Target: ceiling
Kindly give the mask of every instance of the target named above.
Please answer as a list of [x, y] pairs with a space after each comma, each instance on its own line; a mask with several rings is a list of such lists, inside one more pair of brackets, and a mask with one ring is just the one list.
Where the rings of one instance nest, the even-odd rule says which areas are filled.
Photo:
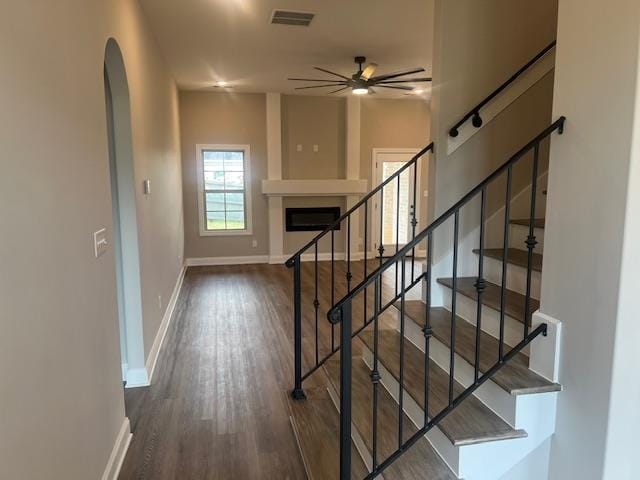
[[[379, 65], [376, 75], [417, 66], [425, 68], [430, 76], [432, 60], [433, 0], [139, 0], [149, 20], [167, 61], [180, 88], [222, 90], [214, 85], [220, 80], [229, 82], [235, 92], [268, 92], [322, 94], [320, 89], [295, 91], [294, 87], [308, 84], [288, 81], [286, 77], [330, 78], [321, 72], [313, 71], [313, 65], [351, 76], [357, 70], [353, 57], [363, 55]], [[272, 25], [270, 21], [274, 8], [316, 13], [310, 27]], [[378, 97], [409, 98], [418, 95], [378, 88]], [[425, 89], [422, 98], [429, 98], [429, 84], [421, 84], [418, 88]]]

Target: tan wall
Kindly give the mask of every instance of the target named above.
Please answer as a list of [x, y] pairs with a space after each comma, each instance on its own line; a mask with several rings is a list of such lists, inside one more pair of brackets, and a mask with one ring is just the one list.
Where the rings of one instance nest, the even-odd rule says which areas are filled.
[[0, 432], [0, 478], [28, 480], [43, 479], [100, 479], [124, 418], [113, 251], [94, 259], [92, 233], [105, 226], [111, 233], [112, 223], [103, 71], [104, 49], [109, 36], [120, 43], [128, 73], [131, 99], [136, 186], [149, 177], [153, 194], [147, 198], [137, 193], [145, 340], [147, 353], [163, 314], [158, 305], [158, 294], [168, 300], [180, 270], [183, 243], [177, 92], [137, 3], [126, 0], [70, 0], [63, 2], [5, 2], [0, 20], [0, 56], [3, 60], [0, 95], [1, 194], [0, 285]]
[[[345, 178], [345, 145], [346, 103], [344, 98], [323, 96], [304, 96], [282, 95], [282, 138], [283, 142], [282, 157], [282, 174], [284, 179], [328, 179]], [[302, 152], [297, 152], [296, 145], [302, 145]], [[318, 145], [319, 151], [313, 152], [313, 145]]]
[[[373, 148], [414, 148], [419, 150], [430, 144], [430, 110], [429, 103], [421, 100], [401, 99], [385, 99], [363, 98], [361, 109], [361, 163], [360, 170], [361, 178], [367, 179], [371, 188], [378, 185], [378, 180], [372, 178]], [[428, 211], [426, 207], [428, 200], [418, 192], [417, 199], [421, 204], [417, 230], [426, 227], [426, 223]], [[428, 187], [428, 161], [420, 160], [421, 188], [424, 192]], [[370, 218], [369, 225], [374, 225]]]
[[[435, 215], [445, 211], [551, 122], [551, 107], [553, 95], [553, 74], [549, 74], [451, 155], [447, 155], [446, 148], [449, 129], [467, 112], [545, 47], [554, 40], [557, 21], [557, 0], [530, 2], [526, 0], [493, 0], [486, 2], [437, 0], [436, 5], [436, 25], [433, 76], [434, 80], [432, 100], [432, 138], [436, 143], [435, 168], [431, 168], [430, 181]], [[497, 184], [489, 194], [489, 215], [504, 204], [504, 188]], [[530, 179], [523, 168], [514, 174], [514, 193], [522, 190]], [[461, 223], [462, 234], [478, 225], [478, 216], [472, 215]], [[546, 170], [546, 155], [541, 170]], [[440, 241], [439, 245], [448, 245], [449, 241]]]
[[[180, 103], [185, 224], [185, 257], [190, 258], [232, 256], [265, 255], [269, 249], [267, 199], [261, 192], [261, 181], [267, 174], [266, 119], [266, 94], [234, 94], [184, 91], [180, 93]], [[250, 144], [253, 235], [225, 236], [200, 236], [197, 197], [196, 144]], [[251, 243], [255, 239], [259, 245], [254, 248]]]

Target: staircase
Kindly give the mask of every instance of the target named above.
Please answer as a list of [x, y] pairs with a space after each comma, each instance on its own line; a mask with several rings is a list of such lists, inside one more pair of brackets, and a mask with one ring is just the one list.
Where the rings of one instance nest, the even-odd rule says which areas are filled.
[[[544, 172], [540, 172], [542, 146], [554, 133], [563, 134], [563, 116], [543, 131], [433, 222], [420, 230], [412, 207], [410, 240], [403, 246], [396, 227], [396, 241], [390, 252], [380, 248], [375, 256], [369, 252], [385, 242], [367, 229], [374, 214], [383, 218], [384, 195], [397, 196], [395, 218], [398, 222], [401, 178], [416, 183], [420, 165], [435, 148], [432, 143], [286, 262], [294, 272], [294, 316], [295, 378], [290, 400], [291, 422], [310, 479], [442, 479], [499, 480], [554, 433], [556, 397], [561, 390], [548, 366], [558, 341], [554, 326], [537, 322], [544, 248]], [[364, 223], [364, 244], [353, 249], [351, 229], [354, 222]], [[320, 245], [330, 245], [331, 261], [318, 262]], [[345, 252], [336, 252], [336, 235], [344, 235]], [[417, 205], [414, 187], [410, 205]], [[496, 207], [496, 196], [503, 201]]]

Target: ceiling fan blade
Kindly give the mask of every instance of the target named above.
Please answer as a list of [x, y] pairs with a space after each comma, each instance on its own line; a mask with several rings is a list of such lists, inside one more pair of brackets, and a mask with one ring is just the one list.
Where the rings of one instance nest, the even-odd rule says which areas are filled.
[[382, 75], [375, 77], [371, 78], [370, 81], [375, 82], [379, 82], [385, 80], [413, 74], [423, 72], [425, 71], [424, 68], [418, 67], [420, 68], [415, 68], [389, 74]]
[[317, 85], [301, 87], [296, 87], [295, 90], [308, 89], [331, 87], [341, 86], [346, 85], [343, 83], [330, 83], [332, 84]]
[[427, 77], [423, 78], [418, 78], [402, 80], [384, 80], [377, 83], [384, 84], [388, 84], [409, 83], [430, 82], [433, 80], [430, 78]]
[[376, 84], [376, 87], [382, 88], [393, 89], [408, 91], [413, 91], [414, 89], [413, 87], [401, 86], [392, 86], [381, 84]]
[[318, 67], [314, 67], [316, 70], [336, 76], [348, 81], [351, 80], [351, 79], [341, 74], [334, 72]]
[[340, 92], [349, 88], [350, 87], [346, 86], [345, 87], [329, 92], [328, 93], [328, 94], [332, 94]]
[[365, 80], [369, 80], [373, 75], [378, 66], [376, 63], [370, 63], [363, 71], [360, 76], [361, 79]]
[[317, 82], [325, 82], [333, 83], [338, 82], [338, 80], [332, 79], [318, 79], [298, 78], [289, 78], [286, 80], [294, 81], [298, 81]]

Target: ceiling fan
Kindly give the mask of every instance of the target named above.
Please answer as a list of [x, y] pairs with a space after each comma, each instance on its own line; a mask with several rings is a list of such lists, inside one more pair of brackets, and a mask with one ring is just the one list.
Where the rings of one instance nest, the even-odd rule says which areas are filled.
[[418, 67], [383, 75], [373, 76], [378, 66], [376, 63], [370, 63], [363, 69], [363, 65], [366, 61], [365, 56], [356, 56], [355, 61], [358, 66], [358, 71], [350, 77], [318, 67], [313, 68], [317, 70], [332, 75], [337, 78], [327, 79], [288, 78], [292, 81], [319, 82], [323, 84], [300, 87], [296, 87], [296, 90], [337, 87], [335, 90], [328, 92], [328, 94], [338, 93], [350, 88], [355, 95], [362, 95], [370, 93], [376, 93], [372, 87], [409, 91], [413, 91], [414, 87], [400, 84], [407, 83], [432, 82], [432, 79], [427, 77], [403, 79], [400, 78], [405, 76], [425, 72], [424, 68]]

